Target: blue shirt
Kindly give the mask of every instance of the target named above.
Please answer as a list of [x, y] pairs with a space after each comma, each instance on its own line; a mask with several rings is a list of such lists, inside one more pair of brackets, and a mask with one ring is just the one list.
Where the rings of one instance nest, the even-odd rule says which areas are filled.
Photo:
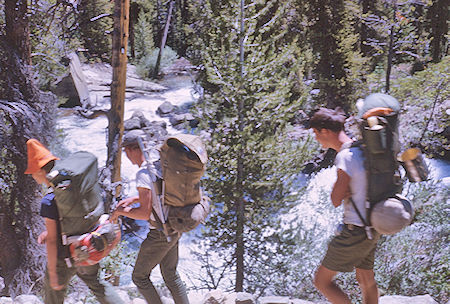
[[59, 215], [58, 210], [56, 204], [55, 197], [54, 193], [48, 193], [42, 198], [41, 203], [40, 215], [45, 218], [47, 218], [58, 221], [59, 223]]
[[62, 258], [66, 257], [66, 253], [67, 249], [62, 243], [61, 234], [61, 230], [60, 226], [59, 215], [55, 199], [54, 193], [48, 193], [41, 199], [41, 205], [40, 214], [42, 217], [54, 220], [57, 222], [58, 248], [58, 257], [62, 257]]

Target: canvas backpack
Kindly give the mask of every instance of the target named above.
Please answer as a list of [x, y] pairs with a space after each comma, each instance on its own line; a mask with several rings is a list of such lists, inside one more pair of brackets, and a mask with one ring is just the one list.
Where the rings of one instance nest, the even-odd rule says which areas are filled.
[[60, 219], [61, 229], [61, 233], [66, 236], [80, 235], [90, 231], [104, 212], [104, 207], [98, 182], [98, 175], [97, 158], [91, 153], [83, 151], [79, 151], [62, 160], [56, 160], [55, 165], [51, 171], [47, 176], [53, 189]]
[[371, 226], [381, 234], [393, 234], [399, 231], [411, 223], [413, 215], [413, 208], [410, 202], [404, 197], [400, 195], [402, 187], [397, 156], [400, 150], [400, 146], [398, 129], [400, 105], [396, 99], [386, 94], [376, 93], [366, 97], [360, 111], [358, 123], [363, 140], [353, 145], [360, 147], [363, 151], [367, 180], [367, 196], [365, 218], [352, 200], [353, 205], [367, 229], [369, 238]]
[[[53, 190], [58, 211], [63, 245], [67, 245], [70, 249], [71, 254], [66, 260], [66, 262], [74, 261], [78, 265], [84, 265], [96, 263], [110, 251], [117, 243], [120, 238], [120, 229], [117, 233], [117, 225], [112, 224], [108, 225], [99, 223], [100, 218], [104, 213], [104, 206], [98, 181], [98, 168], [96, 156], [89, 152], [81, 151], [72, 154], [68, 157], [62, 160], [56, 160], [53, 169], [48, 173], [47, 177]], [[105, 247], [98, 251], [93, 245], [91, 249], [87, 244], [94, 244], [96, 239], [93, 235], [102, 237], [100, 232], [105, 232], [104, 234], [111, 234], [110, 231], [105, 231], [107, 226], [113, 231], [114, 239], [109, 242]], [[100, 225], [103, 229], [99, 230]]]
[[[167, 138], [159, 149], [160, 162], [162, 174], [162, 183], [153, 182], [153, 189], [158, 195], [159, 203], [170, 207], [166, 218], [162, 218], [154, 212], [155, 217], [159, 225], [165, 227], [166, 224], [170, 230], [181, 233], [192, 230], [205, 220], [210, 210], [209, 204], [209, 200], [202, 191], [200, 185], [200, 180], [206, 170], [207, 154], [204, 144], [199, 136], [187, 134], [178, 134]], [[140, 145], [148, 162], [147, 150], [144, 144], [140, 139]], [[152, 172], [152, 167], [148, 170]]]

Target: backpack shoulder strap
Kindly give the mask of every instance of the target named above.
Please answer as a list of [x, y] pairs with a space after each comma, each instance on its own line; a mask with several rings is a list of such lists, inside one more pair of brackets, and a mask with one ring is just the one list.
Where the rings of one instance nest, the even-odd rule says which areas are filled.
[[361, 220], [363, 222], [367, 237], [369, 238], [367, 239], [373, 239], [372, 233], [371, 229], [372, 227], [369, 222], [370, 220], [370, 216], [371, 208], [367, 208], [367, 212], [366, 212], [368, 220], [367, 222], [362, 216], [359, 210], [351, 197], [349, 199], [353, 206], [358, 216]]

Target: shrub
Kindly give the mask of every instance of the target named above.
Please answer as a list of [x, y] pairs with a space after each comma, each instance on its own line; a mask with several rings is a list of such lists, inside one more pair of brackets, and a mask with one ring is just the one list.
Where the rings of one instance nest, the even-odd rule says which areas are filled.
[[[159, 51], [159, 48], [156, 48], [140, 60], [137, 68], [137, 74], [144, 78], [149, 78], [152, 74], [154, 70], [158, 55]], [[170, 48], [171, 47], [166, 46], [163, 51], [160, 65], [160, 69], [170, 66], [178, 57], [175, 51]]]
[[448, 279], [450, 275], [449, 267], [449, 239], [450, 225], [448, 221], [450, 207], [448, 199], [448, 190], [436, 183], [431, 182], [424, 184], [410, 185], [410, 192], [409, 196], [416, 210], [416, 216], [413, 224], [397, 234], [383, 237], [379, 244], [375, 261], [375, 268], [376, 278], [380, 287], [387, 294], [399, 294], [412, 296], [419, 294], [429, 294], [436, 298], [440, 303], [446, 303], [449, 298], [448, 292], [450, 287]]

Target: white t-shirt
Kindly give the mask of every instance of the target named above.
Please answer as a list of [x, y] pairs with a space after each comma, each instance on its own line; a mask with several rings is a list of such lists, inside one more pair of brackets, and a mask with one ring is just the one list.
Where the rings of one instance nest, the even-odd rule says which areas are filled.
[[[149, 189], [151, 192], [151, 177], [149, 172], [147, 168], [147, 164], [145, 161], [140, 167], [137, 173], [136, 174], [136, 187], [138, 188], [142, 188]], [[152, 202], [152, 206], [153, 208], [160, 217], [162, 216], [161, 209], [161, 207], [158, 202]], [[165, 218], [167, 218], [168, 211], [168, 207], [166, 206], [162, 206], [164, 217]], [[155, 216], [154, 218], [153, 212], [150, 216], [150, 220], [156, 221]], [[155, 227], [150, 224], [150, 229], [157, 229], [157, 227]]]
[[[361, 149], [357, 147], [353, 147], [349, 148], [344, 148], [338, 152], [335, 161], [336, 168], [343, 170], [350, 178], [350, 190], [352, 194], [351, 196], [361, 215], [366, 219], [366, 211], [365, 206], [367, 190], [367, 179], [366, 172], [364, 168], [364, 162], [363, 153]], [[360, 226], [364, 226], [364, 225], [355, 210], [352, 203], [348, 199], [343, 202], [344, 214], [344, 223]]]

